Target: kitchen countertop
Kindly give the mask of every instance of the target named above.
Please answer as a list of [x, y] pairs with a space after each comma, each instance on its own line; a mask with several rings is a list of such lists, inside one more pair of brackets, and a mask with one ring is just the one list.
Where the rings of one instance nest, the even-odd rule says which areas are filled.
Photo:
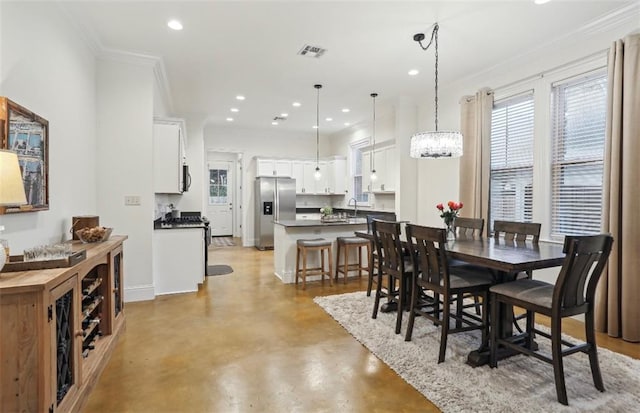
[[274, 221], [274, 224], [281, 225], [285, 227], [300, 227], [337, 226], [354, 225], [358, 225], [367, 224], [366, 218], [348, 218], [344, 221], [330, 222], [324, 222], [320, 220], [286, 220]]

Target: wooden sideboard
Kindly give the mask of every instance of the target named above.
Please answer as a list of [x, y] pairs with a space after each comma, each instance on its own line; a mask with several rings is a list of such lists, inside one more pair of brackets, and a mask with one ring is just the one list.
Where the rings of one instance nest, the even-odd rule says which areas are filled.
[[107, 241], [94, 244], [82, 244], [78, 241], [73, 241], [73, 251], [86, 249], [86, 259], [72, 267], [18, 272], [0, 273], [0, 412], [74, 412], [80, 410], [115, 348], [118, 336], [124, 331], [125, 321], [123, 295], [123, 242], [127, 236], [113, 236]]

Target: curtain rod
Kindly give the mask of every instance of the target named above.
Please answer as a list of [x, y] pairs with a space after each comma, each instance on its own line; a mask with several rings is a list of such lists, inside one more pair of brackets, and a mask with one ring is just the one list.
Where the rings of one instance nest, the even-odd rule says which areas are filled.
[[584, 57], [568, 62], [547, 70], [538, 73], [519, 80], [502, 85], [498, 87], [493, 88], [494, 91], [501, 91], [502, 89], [506, 89], [535, 80], [542, 78], [569, 68], [576, 65], [586, 63], [590, 61], [598, 58], [605, 57], [609, 49], [603, 49], [598, 51]]

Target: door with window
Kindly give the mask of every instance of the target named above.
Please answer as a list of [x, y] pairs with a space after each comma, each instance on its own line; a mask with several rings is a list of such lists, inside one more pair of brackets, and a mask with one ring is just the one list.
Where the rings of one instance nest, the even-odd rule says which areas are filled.
[[217, 161], [208, 163], [209, 175], [209, 185], [208, 208], [207, 215], [210, 221], [212, 236], [233, 236], [233, 162], [229, 161]]

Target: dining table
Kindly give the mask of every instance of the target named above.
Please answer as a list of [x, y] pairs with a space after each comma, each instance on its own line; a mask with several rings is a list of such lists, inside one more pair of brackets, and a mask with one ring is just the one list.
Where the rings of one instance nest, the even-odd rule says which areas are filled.
[[[486, 269], [492, 273], [497, 284], [514, 280], [519, 273], [561, 266], [565, 258], [563, 244], [543, 241], [536, 242], [526, 241], [511, 241], [500, 238], [489, 237], [485, 238], [457, 238], [446, 242], [446, 253], [448, 258]], [[513, 335], [513, 307], [503, 303], [499, 309], [500, 318], [498, 325], [490, 328], [497, 328], [499, 336], [505, 338]], [[467, 363], [474, 367], [488, 364], [489, 358], [489, 347], [474, 350], [467, 356]], [[499, 358], [508, 357], [514, 353], [505, 348], [500, 348], [497, 353]], [[366, 239], [373, 240], [373, 235], [369, 233], [356, 232], [355, 235]], [[407, 246], [406, 240], [403, 246]]]

